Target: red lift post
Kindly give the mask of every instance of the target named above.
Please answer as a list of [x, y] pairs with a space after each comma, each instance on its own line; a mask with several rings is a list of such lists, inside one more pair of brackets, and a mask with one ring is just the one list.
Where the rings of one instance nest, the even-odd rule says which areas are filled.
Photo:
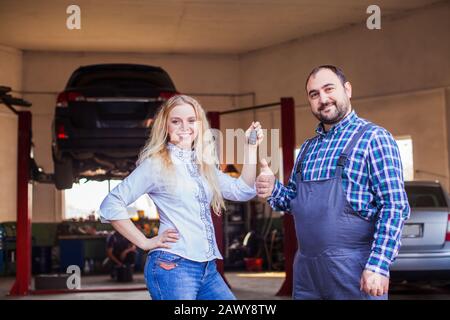
[[[284, 184], [287, 185], [294, 165], [295, 159], [294, 160], [295, 153], [294, 153], [296, 145], [295, 142], [296, 133], [295, 128], [295, 104], [293, 98], [281, 98], [281, 131], [283, 155], [283, 172]], [[284, 282], [276, 295], [281, 296], [291, 295], [293, 287], [293, 265], [295, 253], [297, 249], [297, 241], [293, 218], [291, 214], [285, 214], [283, 218], [284, 236], [284, 245], [285, 267], [286, 276]]]
[[16, 235], [16, 280], [10, 291], [10, 295], [28, 295], [30, 290], [31, 280], [31, 258], [32, 254], [31, 239], [31, 226], [32, 186], [30, 183], [30, 163], [31, 141], [31, 127], [32, 119], [31, 112], [26, 111], [17, 112], [18, 118], [18, 156], [17, 179], [17, 212]]
[[[211, 128], [220, 129], [220, 115], [225, 114], [260, 109], [281, 105], [281, 142], [283, 149], [283, 169], [284, 183], [287, 184], [294, 165], [294, 153], [296, 145], [295, 140], [295, 102], [291, 96], [286, 98], [281, 98], [280, 102], [222, 112], [208, 112], [207, 116], [210, 122]], [[288, 296], [292, 294], [293, 282], [293, 262], [297, 246], [297, 242], [293, 218], [289, 213], [283, 217], [284, 239], [284, 245], [285, 267], [286, 277], [284, 282], [276, 295], [281, 296]], [[213, 216], [213, 220], [215, 228], [217, 242], [220, 251], [224, 253], [223, 228], [221, 217]], [[224, 265], [222, 260], [218, 264], [218, 270], [224, 278]]]

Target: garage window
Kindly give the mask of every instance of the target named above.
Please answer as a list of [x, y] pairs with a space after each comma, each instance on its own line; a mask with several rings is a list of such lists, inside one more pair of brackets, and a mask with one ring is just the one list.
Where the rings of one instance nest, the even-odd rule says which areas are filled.
[[[99, 218], [98, 209], [101, 203], [108, 193], [111, 190], [119, 184], [121, 180], [97, 181], [89, 181], [85, 179], [81, 179], [79, 183], [73, 185], [72, 189], [65, 190], [64, 196], [65, 200], [64, 211], [64, 219], [89, 219], [89, 216], [94, 216], [96, 220]], [[130, 218], [138, 217], [139, 213], [150, 219], [157, 219], [158, 216], [156, 208], [152, 200], [147, 195], [143, 195], [127, 208]]]
[[401, 137], [395, 137], [395, 139], [399, 148], [403, 169], [403, 175], [405, 181], [410, 181], [414, 180], [413, 154], [413, 144], [412, 140], [410, 136], [403, 136]]

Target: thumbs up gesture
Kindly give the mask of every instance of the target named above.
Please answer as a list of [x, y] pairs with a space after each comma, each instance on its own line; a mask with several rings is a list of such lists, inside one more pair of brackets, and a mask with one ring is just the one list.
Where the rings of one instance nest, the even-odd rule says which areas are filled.
[[270, 196], [272, 194], [273, 188], [274, 190], [275, 177], [266, 160], [262, 158], [261, 163], [261, 170], [259, 175], [256, 180], [256, 189], [258, 197], [262, 198], [266, 198]]

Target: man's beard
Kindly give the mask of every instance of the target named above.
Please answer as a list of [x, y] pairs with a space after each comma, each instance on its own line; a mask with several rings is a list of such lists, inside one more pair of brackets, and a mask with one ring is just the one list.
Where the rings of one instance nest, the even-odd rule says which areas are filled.
[[[318, 120], [324, 124], [331, 125], [335, 124], [341, 121], [345, 116], [348, 110], [349, 110], [350, 104], [345, 102], [328, 102], [327, 104], [322, 104], [319, 108], [317, 113], [312, 112]], [[328, 108], [330, 105], [330, 109], [325, 115], [322, 111]]]

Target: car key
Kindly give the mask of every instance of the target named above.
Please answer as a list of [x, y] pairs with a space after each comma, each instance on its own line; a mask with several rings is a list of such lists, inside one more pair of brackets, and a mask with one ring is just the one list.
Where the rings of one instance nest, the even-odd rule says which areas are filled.
[[249, 144], [254, 145], [256, 144], [257, 140], [257, 131], [254, 129], [252, 129], [250, 133], [249, 140]]

